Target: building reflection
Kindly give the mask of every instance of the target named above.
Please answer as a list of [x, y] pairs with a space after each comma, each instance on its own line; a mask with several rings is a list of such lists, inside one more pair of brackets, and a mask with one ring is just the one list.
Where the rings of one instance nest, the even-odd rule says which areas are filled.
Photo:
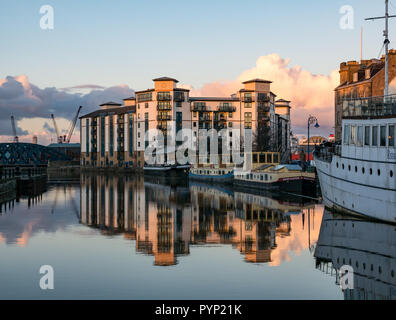
[[316, 268], [330, 275], [334, 276], [336, 285], [340, 285], [340, 275], [339, 271], [342, 266], [347, 265], [352, 266], [354, 274], [353, 290], [348, 289], [343, 290], [345, 300], [351, 300], [396, 299], [396, 230], [394, 225], [385, 224], [332, 214], [332, 213], [325, 211], [323, 217], [316, 249], [314, 254], [316, 261]]
[[[136, 241], [136, 252], [154, 256], [154, 264], [160, 266], [168, 266], [177, 264], [177, 257], [190, 254], [190, 246], [199, 245], [230, 245], [242, 254], [245, 262], [278, 264], [289, 259], [288, 254], [293, 251], [299, 253], [302, 249], [310, 247], [310, 234], [314, 227], [306, 225], [305, 216], [311, 217], [322, 214], [314, 211], [315, 204], [301, 202], [301, 198], [295, 201], [271, 198], [267, 195], [253, 194], [198, 184], [191, 184], [187, 187], [174, 187], [150, 182], [139, 176], [132, 178], [120, 176], [98, 176], [82, 175], [81, 180], [81, 223], [100, 229], [104, 235], [123, 234], [125, 238]], [[318, 230], [314, 230], [313, 241], [317, 239]]]

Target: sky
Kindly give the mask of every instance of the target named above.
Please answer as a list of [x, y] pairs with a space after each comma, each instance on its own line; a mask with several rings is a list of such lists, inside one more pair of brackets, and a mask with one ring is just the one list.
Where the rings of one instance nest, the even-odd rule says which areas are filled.
[[[306, 117], [313, 112], [323, 125], [317, 132], [327, 136], [333, 129], [333, 89], [338, 83], [338, 68], [341, 61], [360, 60], [361, 30], [363, 26], [363, 58], [378, 58], [382, 44], [383, 21], [366, 22], [363, 18], [384, 15], [384, 0], [302, 0], [298, 1], [260, 0], [235, 1], [231, 0], [192, 1], [170, 0], [157, 1], [109, 0], [59, 1], [21, 0], [3, 1], [0, 16], [0, 29], [2, 41], [0, 56], [0, 140], [7, 140], [11, 127], [8, 119], [11, 112], [15, 113], [19, 134], [30, 140], [33, 134], [39, 135], [39, 142], [48, 143], [53, 135], [49, 114], [54, 112], [62, 128], [67, 129], [79, 103], [83, 103], [83, 113], [95, 110], [103, 100], [123, 100], [135, 91], [153, 87], [152, 79], [161, 76], [170, 76], [180, 80], [180, 85], [191, 88], [196, 95], [212, 92], [227, 96], [240, 87], [240, 81], [252, 76], [274, 81], [273, 90], [279, 97], [292, 100], [293, 131], [304, 134]], [[54, 30], [40, 29], [40, 8], [45, 4], [54, 8]], [[340, 29], [340, 7], [350, 5], [354, 10], [353, 29]], [[396, 0], [390, 0], [390, 14], [396, 14]], [[391, 49], [393, 32], [396, 28], [396, 18], [390, 24]]]

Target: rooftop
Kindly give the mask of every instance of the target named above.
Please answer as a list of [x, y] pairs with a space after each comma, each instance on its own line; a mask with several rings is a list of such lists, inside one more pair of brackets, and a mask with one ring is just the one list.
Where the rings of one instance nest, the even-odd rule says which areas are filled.
[[109, 105], [116, 106], [121, 106], [121, 104], [115, 102], [109, 101], [111, 102], [107, 102], [100, 105], [101, 106], [105, 106]]
[[173, 78], [167, 77], [161, 77], [153, 79], [154, 83], [156, 81], [172, 81], [178, 83], [179, 81]]
[[190, 97], [189, 101], [239, 101], [239, 98], [225, 97]]
[[272, 83], [272, 81], [261, 79], [257, 78], [255, 79], [249, 80], [241, 83], [243, 84], [252, 83], [252, 82], [267, 83]]
[[107, 109], [103, 109], [97, 110], [93, 112], [87, 114], [80, 117], [80, 119], [87, 118], [89, 118], [101, 116], [103, 115], [104, 116], [112, 114], [116, 114], [135, 113], [136, 111], [136, 106], [129, 106], [127, 107], [120, 107]]

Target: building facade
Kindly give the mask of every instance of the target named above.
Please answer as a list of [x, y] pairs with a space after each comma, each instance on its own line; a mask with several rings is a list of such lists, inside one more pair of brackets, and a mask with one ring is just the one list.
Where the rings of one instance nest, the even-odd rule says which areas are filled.
[[192, 150], [196, 152], [196, 162], [202, 161], [198, 157], [200, 144], [199, 139], [200, 130], [205, 129], [215, 132], [222, 132], [218, 146], [217, 154], [222, 155], [222, 146], [226, 145], [230, 151], [236, 135], [240, 136], [239, 144], [245, 137], [246, 132], [251, 129], [253, 151], [274, 151], [283, 153], [287, 159], [290, 152], [290, 101], [282, 100], [275, 101], [276, 95], [270, 91], [271, 80], [254, 79], [243, 83], [244, 87], [230, 97], [191, 97], [188, 89], [178, 88], [176, 79], [165, 77], [153, 79], [155, 88], [135, 92], [135, 97], [124, 99], [124, 105], [112, 102], [101, 104], [101, 109], [80, 117], [81, 125], [81, 166], [86, 167], [105, 168], [120, 167], [142, 168], [145, 164], [144, 151], [159, 136], [150, 136], [151, 129], [156, 129], [163, 133], [164, 147], [155, 151], [159, 164], [176, 164], [176, 150], [183, 142], [176, 138], [181, 129], [185, 129], [189, 132]]

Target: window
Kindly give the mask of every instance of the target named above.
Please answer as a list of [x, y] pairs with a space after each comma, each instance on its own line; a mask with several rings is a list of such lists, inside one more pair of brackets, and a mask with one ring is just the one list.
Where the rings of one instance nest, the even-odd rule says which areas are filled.
[[232, 118], [233, 117], [233, 113], [231, 112], [229, 112], [228, 115], [229, 118]]
[[245, 128], [250, 128], [251, 130], [252, 126], [252, 113], [250, 112], [246, 112], [244, 113], [245, 121]]
[[344, 144], [347, 145], [349, 144], [350, 131], [350, 127], [349, 125], [345, 125], [344, 128]]
[[378, 126], [373, 126], [372, 129], [372, 146], [378, 146]]
[[350, 144], [355, 144], [356, 142], [356, 126], [351, 126], [350, 139]]
[[364, 144], [367, 146], [371, 145], [370, 144], [370, 128], [369, 126], [365, 126], [365, 133]]
[[380, 126], [380, 146], [386, 146], [386, 126]]
[[148, 108], [149, 105], [146, 101], [145, 106], [145, 108]]
[[362, 147], [363, 145], [363, 128], [362, 126], [358, 126], [357, 129], [357, 145], [358, 147]]
[[395, 126], [393, 125], [389, 125], [388, 143], [388, 145], [394, 147], [395, 145]]

